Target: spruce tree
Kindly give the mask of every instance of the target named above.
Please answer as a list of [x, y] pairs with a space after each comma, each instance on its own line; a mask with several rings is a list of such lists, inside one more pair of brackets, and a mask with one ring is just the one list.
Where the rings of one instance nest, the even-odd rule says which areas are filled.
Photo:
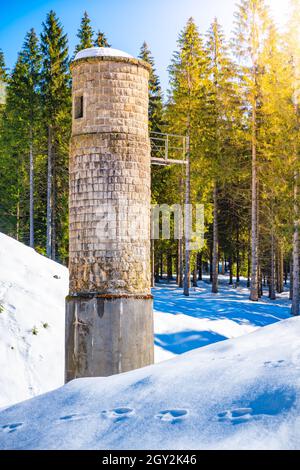
[[14, 163], [15, 169], [11, 169], [12, 186], [16, 188], [16, 206], [15, 210], [16, 222], [16, 237], [34, 247], [34, 156], [37, 152], [41, 131], [40, 121], [41, 115], [40, 88], [40, 71], [41, 59], [37, 36], [33, 29], [26, 35], [22, 51], [19, 55], [7, 88], [7, 100], [4, 120], [3, 139], [5, 139], [5, 151], [3, 157], [7, 160], [6, 164], [10, 165], [9, 160]]
[[[149, 105], [148, 109], [149, 125], [149, 131], [153, 133], [162, 133], [163, 129], [163, 96], [159, 78], [156, 72], [155, 67], [154, 59], [146, 42], [144, 42], [141, 47], [139, 57], [150, 65], [149, 82]], [[154, 165], [151, 166], [151, 191], [153, 204], [157, 200], [161, 200], [162, 196], [161, 191], [164, 191], [164, 187], [161, 183], [165, 175], [169, 172], [166, 168]], [[152, 240], [151, 243], [152, 277], [152, 287], [155, 283], [155, 261], [156, 255], [154, 251], [158, 252], [161, 244]], [[162, 137], [152, 133], [152, 138], [156, 137], [160, 138]]]
[[5, 65], [4, 54], [2, 50], [0, 48], [0, 111], [1, 113], [1, 108], [4, 104], [5, 100], [5, 83], [7, 82], [8, 78], [7, 69]]
[[1, 151], [0, 155], [1, 181], [0, 187], [1, 203], [0, 211], [7, 216], [0, 217], [5, 226], [0, 228], [18, 240], [25, 241], [24, 236], [28, 229], [24, 225], [28, 219], [27, 204], [28, 196], [28, 182], [24, 157], [28, 148], [28, 136], [26, 133], [26, 120], [23, 113], [24, 107], [24, 83], [23, 79], [25, 72], [25, 68], [19, 53], [17, 61], [13, 69], [7, 88], [6, 102], [1, 131]]
[[98, 30], [98, 32], [96, 36], [96, 39], [94, 43], [94, 46], [99, 47], [111, 47], [111, 45], [109, 44], [105, 34]]
[[5, 65], [4, 53], [3, 52], [1, 48], [0, 50], [0, 81], [5, 82], [6, 82], [8, 78], [7, 69]]
[[286, 42], [287, 52], [292, 68], [292, 82], [293, 92], [291, 98], [293, 103], [294, 109], [295, 125], [293, 131], [293, 143], [292, 148], [293, 162], [293, 169], [293, 223], [292, 258], [293, 273], [292, 271], [292, 304], [291, 313], [296, 316], [299, 316], [300, 296], [299, 273], [300, 222], [299, 221], [300, 208], [299, 196], [300, 180], [300, 161], [299, 157], [300, 147], [299, 137], [300, 125], [300, 96], [299, 91], [300, 69], [300, 56], [299, 33], [300, 9], [300, 0], [290, 0], [290, 15], [287, 27]]
[[149, 79], [149, 130], [153, 132], [162, 132], [163, 120], [163, 100], [162, 91], [159, 78], [156, 73], [154, 59], [148, 46], [146, 42], [144, 42], [140, 50], [139, 58], [145, 61], [151, 66], [150, 70]]
[[259, 201], [258, 155], [259, 151], [257, 138], [259, 118], [258, 117], [260, 102], [260, 82], [262, 70], [262, 66], [260, 56], [264, 43], [265, 34], [269, 21], [268, 11], [266, 6], [264, 0], [241, 0], [235, 18], [236, 29], [235, 30], [235, 53], [238, 58], [243, 76], [247, 98], [247, 105], [250, 111], [249, 120], [249, 126], [251, 137], [251, 143], [252, 180], [251, 187], [252, 194], [251, 203], [251, 275], [250, 300], [257, 301], [259, 296], [259, 235], [258, 231], [259, 217], [258, 207]]
[[28, 127], [29, 155], [29, 175], [30, 195], [29, 199], [30, 211], [30, 230], [29, 245], [34, 248], [34, 149], [34, 145], [41, 130], [40, 122], [41, 116], [40, 84], [41, 58], [40, 50], [37, 37], [35, 32], [32, 28], [26, 36], [23, 49], [21, 53], [21, 59], [25, 69], [24, 80], [24, 96], [25, 102], [24, 107], [25, 117]]
[[41, 35], [41, 47], [43, 55], [42, 74], [42, 84], [43, 116], [48, 138], [47, 150], [48, 158], [47, 183], [47, 237], [46, 248], [47, 256], [53, 259], [57, 258], [57, 250], [61, 259], [66, 257], [67, 203], [68, 181], [68, 142], [70, 131], [71, 99], [67, 37], [64, 33], [61, 24], [54, 11], [50, 11], [43, 26], [43, 31]]
[[[206, 157], [205, 129], [207, 118], [207, 100], [210, 85], [209, 80], [208, 57], [194, 20], [190, 18], [180, 36], [178, 42], [179, 50], [174, 53], [172, 63], [169, 69], [170, 73], [170, 82], [171, 88], [167, 108], [166, 116], [168, 124], [167, 128], [170, 133], [185, 135], [187, 139], [187, 161], [185, 179], [186, 183], [185, 198], [185, 203], [188, 204], [196, 198], [199, 192], [198, 188], [201, 187], [200, 179], [205, 178], [204, 162]], [[189, 296], [190, 270], [189, 234], [187, 228], [190, 222], [186, 219], [185, 236], [185, 267], [184, 294]], [[181, 173], [179, 179], [184, 178]], [[197, 183], [193, 181], [195, 176]]]
[[85, 11], [81, 21], [80, 28], [78, 31], [77, 36], [79, 40], [79, 42], [76, 47], [75, 50], [75, 54], [79, 52], [81, 50], [92, 47], [94, 42], [93, 39], [94, 34], [93, 30], [91, 26], [91, 21], [89, 17], [87, 12]]

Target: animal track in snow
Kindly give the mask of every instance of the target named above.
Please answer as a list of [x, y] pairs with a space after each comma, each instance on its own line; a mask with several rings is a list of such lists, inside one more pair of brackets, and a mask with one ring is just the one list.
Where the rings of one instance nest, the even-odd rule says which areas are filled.
[[127, 407], [118, 407], [120, 408], [115, 408], [110, 410], [106, 410], [102, 411], [102, 415], [107, 418], [111, 419], [115, 421], [121, 421], [126, 419], [135, 414], [135, 410]]
[[63, 416], [59, 418], [62, 421], [73, 421], [83, 419], [86, 417], [83, 415], [78, 414], [74, 413], [76, 414], [71, 414]]
[[249, 421], [252, 417], [252, 412], [253, 412], [252, 408], [236, 408], [234, 409], [225, 411], [218, 414], [218, 421], [222, 422], [227, 421], [231, 422], [233, 424], [240, 424]]
[[159, 413], [159, 414], [155, 416], [162, 421], [164, 421], [174, 423], [180, 421], [181, 421], [187, 417], [188, 413], [188, 411], [184, 409], [171, 409], [169, 410], [164, 410]]
[[265, 361], [264, 364], [265, 367], [273, 368], [277, 368], [283, 366], [285, 362], [284, 360], [279, 360], [277, 361]]
[[18, 428], [24, 424], [19, 422], [17, 423], [13, 423], [1, 426], [2, 431], [4, 432], [11, 433], [17, 431]]

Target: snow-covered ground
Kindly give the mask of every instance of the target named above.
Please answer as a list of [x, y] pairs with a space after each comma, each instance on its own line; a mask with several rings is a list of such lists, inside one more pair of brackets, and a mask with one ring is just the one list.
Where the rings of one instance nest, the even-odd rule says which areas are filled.
[[[0, 304], [5, 308], [0, 315], [0, 408], [51, 390], [62, 385], [64, 380], [64, 329], [65, 297], [68, 291], [68, 273], [67, 269], [38, 254], [33, 250], [0, 233]], [[192, 288], [190, 297], [186, 298], [175, 284], [163, 284], [153, 289], [154, 298], [155, 340], [155, 361], [159, 362], [196, 348], [229, 338], [233, 338], [253, 331], [257, 328], [289, 317], [289, 303], [286, 292], [276, 303], [265, 299], [255, 304], [248, 300], [248, 290], [242, 287], [238, 289], [229, 288], [227, 278], [220, 276], [220, 293], [214, 296], [210, 292], [210, 285], [203, 281], [197, 289]]]
[[280, 295], [276, 301], [270, 301], [266, 296], [256, 303], [249, 301], [249, 291], [246, 287], [246, 279], [241, 279], [241, 287], [236, 289], [228, 286], [228, 276], [219, 276], [219, 294], [211, 294], [211, 285], [207, 282], [198, 282], [199, 287], [191, 289], [189, 298], [185, 297], [180, 289], [174, 284], [167, 284], [153, 288], [155, 315], [155, 328], [156, 362], [190, 350], [223, 340], [240, 336], [251, 332], [259, 328], [290, 317], [290, 304], [287, 291]]
[[[299, 318], [280, 321], [289, 318], [289, 303], [287, 291], [276, 302], [265, 298], [255, 303], [248, 301], [248, 292], [244, 283], [237, 289], [228, 286], [228, 278], [220, 276], [220, 293], [212, 296], [208, 282], [200, 282], [187, 299], [174, 284], [161, 284], [154, 289], [155, 349], [156, 362], [165, 361], [150, 367], [108, 378], [86, 379], [74, 381], [59, 389], [3, 410], [0, 414], [0, 448], [154, 448], [158, 449], [195, 448], [300, 448], [299, 388], [300, 384], [300, 322]], [[4, 307], [0, 314], [0, 408], [57, 388], [63, 384], [64, 348], [64, 305], [68, 287], [68, 273], [67, 269], [39, 255], [29, 248], [0, 233], [0, 304]]]
[[0, 303], [3, 307], [0, 317], [0, 408], [61, 386], [64, 380], [64, 301], [68, 288], [68, 269], [38, 254], [32, 249], [0, 233]]
[[212, 449], [300, 449], [300, 318], [292, 318], [258, 330], [245, 336], [213, 344], [159, 364], [109, 378], [78, 379], [53, 392], [48, 393], [9, 408], [0, 413], [0, 449]]

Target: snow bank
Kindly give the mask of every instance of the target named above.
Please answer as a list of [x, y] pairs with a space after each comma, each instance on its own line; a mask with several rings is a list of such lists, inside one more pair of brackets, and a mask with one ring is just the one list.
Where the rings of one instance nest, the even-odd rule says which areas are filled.
[[14, 406], [0, 413], [0, 449], [195, 449], [300, 449], [300, 318], [292, 318], [264, 328], [242, 337], [217, 343], [182, 355], [174, 359], [135, 371], [113, 377], [76, 380], [57, 390]]
[[38, 254], [33, 250], [11, 238], [0, 233], [0, 304], [4, 308], [0, 315], [0, 408], [61, 386], [64, 380], [64, 314], [65, 297], [68, 291], [68, 269]]

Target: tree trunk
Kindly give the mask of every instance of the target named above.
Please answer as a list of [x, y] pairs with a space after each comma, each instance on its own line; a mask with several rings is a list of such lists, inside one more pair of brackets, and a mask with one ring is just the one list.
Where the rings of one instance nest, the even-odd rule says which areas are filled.
[[250, 285], [251, 281], [250, 283], [251, 269], [251, 265], [250, 250], [248, 250], [247, 263], [247, 288], [250, 288]]
[[239, 233], [239, 227], [237, 224], [236, 241], [236, 268], [237, 272], [236, 277], [236, 286], [239, 286], [240, 280], [240, 252]]
[[292, 300], [293, 296], [293, 267], [292, 258], [291, 256], [289, 266], [290, 282], [289, 295], [289, 299]]
[[151, 249], [151, 287], [155, 287], [155, 253], [154, 244], [154, 240], [151, 240], [150, 251]]
[[288, 275], [288, 269], [287, 262], [285, 259], [284, 264], [284, 283], [285, 287], [287, 285]]
[[217, 189], [217, 185], [214, 181], [213, 196], [214, 211], [213, 214], [214, 217], [213, 222], [213, 244], [212, 267], [212, 293], [218, 293], [218, 272], [219, 268], [218, 263], [218, 212]]
[[195, 263], [193, 271], [193, 287], [197, 287], [197, 263]]
[[47, 232], [46, 249], [46, 253], [49, 258], [52, 258], [52, 130], [51, 126], [48, 126], [48, 157], [47, 180]]
[[190, 257], [189, 244], [190, 240], [189, 239], [190, 235], [189, 231], [190, 227], [189, 213], [190, 195], [190, 154], [189, 135], [186, 139], [187, 146], [186, 151], [186, 180], [185, 203], [185, 268], [184, 283], [184, 287], [183, 292], [185, 296], [189, 296], [190, 278]]
[[202, 252], [201, 252], [197, 254], [198, 266], [198, 280], [202, 281], [203, 276], [202, 275]]
[[[256, 108], [257, 104], [256, 102], [256, 98], [254, 98], [252, 113], [252, 188], [251, 211], [251, 271], [250, 294], [250, 300], [254, 301], [258, 301], [258, 292], [259, 288], [258, 281], [258, 229], [257, 231], [258, 223], [258, 212], [257, 177], [257, 154], [256, 141], [257, 123]], [[256, 77], [256, 65], [254, 62], [253, 69]]]
[[209, 266], [210, 282], [211, 283], [212, 283], [213, 275], [213, 269], [212, 267], [213, 263], [212, 259], [213, 261], [213, 254], [212, 247], [212, 243], [210, 243], [210, 249], [209, 253], [210, 257]]
[[269, 296], [271, 300], [275, 300], [276, 299], [275, 288], [275, 243], [273, 230], [272, 229], [271, 236], [271, 257], [270, 276]]
[[30, 190], [30, 206], [29, 210], [30, 214], [30, 237], [29, 243], [31, 248], [34, 248], [34, 170], [33, 149], [33, 141], [32, 130], [30, 127], [30, 153], [29, 158], [30, 156], [29, 168]]
[[155, 283], [159, 283], [160, 276], [159, 275], [159, 253], [155, 250], [154, 249], [155, 261]]
[[183, 246], [182, 239], [181, 239], [179, 240], [178, 241], [178, 285], [179, 287], [183, 287]]
[[299, 315], [299, 220], [298, 197], [298, 193], [299, 175], [298, 171], [295, 171], [294, 180], [294, 222], [293, 245], [293, 278], [292, 301], [292, 306], [291, 311], [292, 315], [297, 316]]
[[172, 266], [172, 254], [170, 250], [168, 250], [167, 255], [167, 280], [168, 282], [172, 281], [173, 277]]
[[230, 253], [229, 260], [229, 285], [232, 285], [233, 283], [233, 267], [232, 260], [232, 256]]
[[277, 258], [278, 270], [278, 278], [277, 285], [278, 283], [277, 289], [278, 293], [282, 293], [284, 289], [283, 285], [284, 279], [283, 280], [284, 274], [284, 267], [283, 256], [283, 252], [282, 248], [280, 244], [278, 244], [278, 254]]
[[263, 293], [262, 278], [261, 267], [262, 266], [258, 265], [258, 299], [262, 297]]

